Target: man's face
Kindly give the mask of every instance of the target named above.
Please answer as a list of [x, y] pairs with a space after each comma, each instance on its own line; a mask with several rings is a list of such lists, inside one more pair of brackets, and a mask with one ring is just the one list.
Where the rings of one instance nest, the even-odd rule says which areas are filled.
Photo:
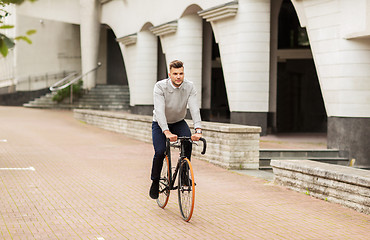
[[172, 82], [175, 87], [179, 87], [183, 82], [184, 78], [184, 68], [182, 67], [180, 68], [171, 68], [170, 71], [169, 76]]

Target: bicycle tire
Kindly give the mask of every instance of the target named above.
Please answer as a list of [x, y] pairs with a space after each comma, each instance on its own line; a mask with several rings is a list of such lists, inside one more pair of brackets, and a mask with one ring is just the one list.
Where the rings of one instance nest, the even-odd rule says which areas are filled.
[[159, 196], [156, 200], [157, 203], [159, 207], [164, 208], [167, 204], [169, 199], [170, 193], [169, 184], [170, 186], [170, 176], [171, 172], [169, 160], [167, 156], [166, 156], [163, 161], [162, 171], [161, 172], [159, 186]]
[[183, 218], [187, 223], [191, 218], [193, 213], [195, 200], [195, 187], [194, 174], [192, 166], [190, 161], [186, 158], [184, 158], [181, 162], [180, 169], [179, 167], [178, 190], [178, 198], [180, 211]]

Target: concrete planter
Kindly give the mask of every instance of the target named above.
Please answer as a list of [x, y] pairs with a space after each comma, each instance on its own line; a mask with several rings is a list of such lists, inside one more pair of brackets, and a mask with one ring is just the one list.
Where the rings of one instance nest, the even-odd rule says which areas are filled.
[[[259, 169], [259, 143], [261, 128], [259, 127], [231, 124], [208, 122], [202, 122], [203, 128], [203, 136], [207, 141], [207, 153], [201, 156], [202, 143], [198, 146], [194, 146], [193, 156], [199, 159], [207, 161], [228, 169]], [[150, 143], [152, 142], [151, 133], [152, 116], [147, 116], [124, 113], [90, 110], [74, 109], [74, 117], [77, 119], [104, 129], [121, 133], [136, 139]], [[187, 120], [190, 127], [193, 128], [193, 121]]]
[[287, 187], [296, 191], [303, 192], [309, 195], [332, 202], [341, 204], [367, 214], [370, 214], [370, 171], [345, 166], [335, 165], [306, 160], [271, 160], [271, 165], [273, 169], [275, 177], [275, 182], [279, 184]]

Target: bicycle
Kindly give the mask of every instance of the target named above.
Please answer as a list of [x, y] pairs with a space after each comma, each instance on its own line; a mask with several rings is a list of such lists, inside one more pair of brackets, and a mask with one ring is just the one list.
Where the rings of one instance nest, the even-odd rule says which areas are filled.
[[[171, 190], [178, 190], [178, 199], [180, 211], [183, 219], [187, 222], [191, 219], [193, 212], [195, 200], [195, 187], [194, 174], [192, 166], [190, 160], [184, 155], [185, 151], [185, 141], [195, 144], [190, 137], [178, 137], [178, 141], [172, 144], [170, 142], [167, 138], [166, 145], [166, 150], [165, 157], [163, 161], [163, 165], [160, 177], [159, 188], [159, 196], [157, 200], [157, 204], [164, 209], [168, 202]], [[177, 164], [175, 169], [172, 174], [171, 162], [171, 158], [170, 147], [179, 148], [180, 152]], [[201, 154], [205, 154], [206, 150], [206, 141], [203, 137], [199, 139], [203, 142], [203, 149]], [[178, 181], [177, 186], [174, 187], [177, 175], [178, 177]]]

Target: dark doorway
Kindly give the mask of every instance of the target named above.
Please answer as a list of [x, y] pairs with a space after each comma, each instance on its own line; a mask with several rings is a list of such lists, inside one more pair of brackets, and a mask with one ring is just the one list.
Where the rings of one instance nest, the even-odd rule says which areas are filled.
[[309, 57], [303, 58], [298, 56], [300, 52], [294, 50], [303, 50], [310, 53], [310, 46], [305, 28], [300, 27], [299, 21], [293, 5], [290, 0], [284, 0], [281, 7], [279, 17], [278, 42], [278, 52], [284, 52], [285, 59], [280, 59], [277, 69], [277, 109], [276, 123], [278, 132], [325, 132], [327, 127], [327, 117], [316, 70], [313, 59]]
[[202, 87], [202, 94], [203, 108], [201, 112], [202, 114], [202, 119], [209, 121], [219, 122], [223, 122], [230, 123], [230, 113], [227, 94], [223, 72], [218, 44], [216, 43], [214, 35], [210, 23], [203, 21], [203, 63], [202, 70], [203, 68]]
[[116, 41], [116, 37], [112, 29], [108, 29], [107, 32], [107, 85], [128, 85], [127, 76], [124, 62], [119, 45], [120, 44]]
[[307, 59], [303, 60], [288, 60], [285, 62], [278, 63], [278, 71], [277, 118], [277, 127], [279, 132], [325, 132], [327, 118], [318, 80], [313, 61], [314, 60]]
[[158, 48], [157, 57], [158, 61], [157, 68], [157, 81], [167, 78], [168, 78], [168, 73], [166, 61], [165, 55], [163, 52], [163, 51], [160, 39], [161, 38], [157, 37], [158, 39], [158, 45], [157, 50]]

